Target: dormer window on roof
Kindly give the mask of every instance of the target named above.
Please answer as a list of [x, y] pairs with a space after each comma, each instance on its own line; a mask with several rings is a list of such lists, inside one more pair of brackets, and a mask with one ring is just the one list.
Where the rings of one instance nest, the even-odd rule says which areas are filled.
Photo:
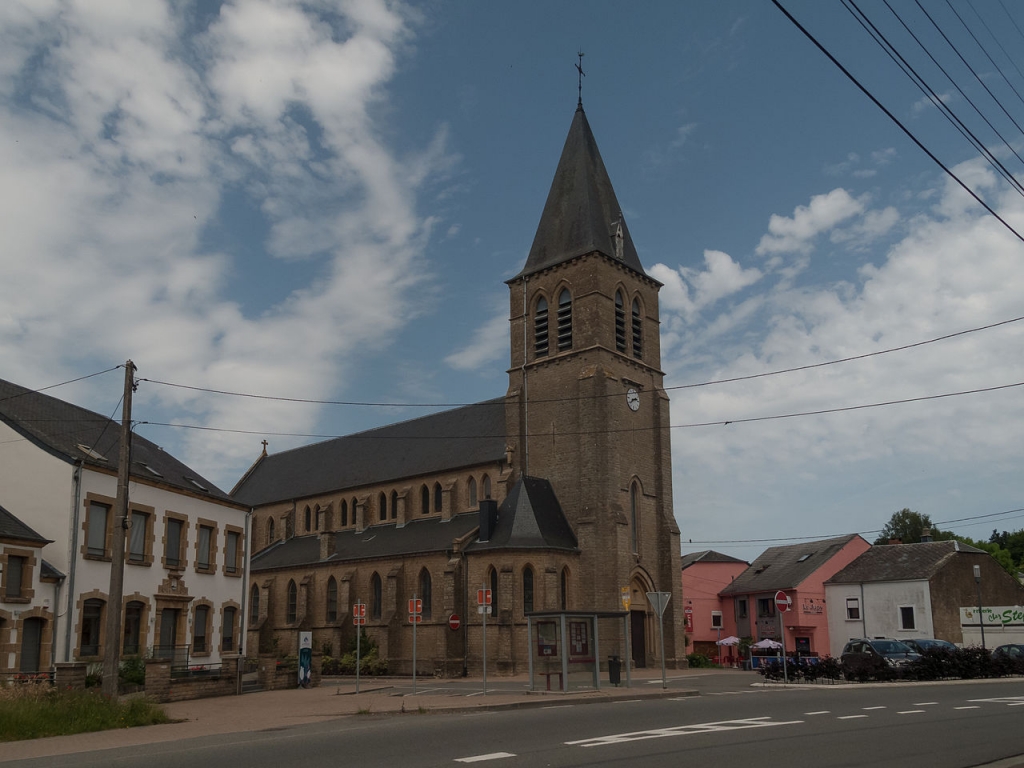
[[107, 458], [92, 448], [83, 444], [78, 444], [77, 448], [91, 458], [100, 461], [107, 461]]
[[796, 563], [800, 563], [804, 562], [810, 558], [814, 553], [806, 553], [797, 559]]
[[192, 485], [198, 489], [203, 492], [209, 492], [209, 489], [207, 488], [195, 479], [191, 477], [187, 477], [183, 478]]
[[142, 462], [141, 466], [151, 474], [157, 477], [163, 477], [163, 475], [150, 465]]

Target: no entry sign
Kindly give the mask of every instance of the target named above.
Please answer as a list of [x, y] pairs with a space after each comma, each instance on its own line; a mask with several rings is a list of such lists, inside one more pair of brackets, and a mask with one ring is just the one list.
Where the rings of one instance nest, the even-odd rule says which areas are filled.
[[451, 630], [455, 631], [459, 629], [461, 625], [461, 620], [458, 614], [451, 614], [448, 619], [448, 625]]
[[790, 611], [791, 599], [781, 590], [776, 592], [775, 597], [775, 602], [777, 609], [780, 613]]

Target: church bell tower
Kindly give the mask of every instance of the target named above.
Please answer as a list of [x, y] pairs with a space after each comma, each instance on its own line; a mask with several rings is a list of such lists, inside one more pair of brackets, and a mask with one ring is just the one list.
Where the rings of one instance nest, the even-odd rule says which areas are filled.
[[622, 611], [622, 588], [630, 589], [633, 638], [658, 626], [645, 597], [648, 590], [673, 593], [664, 617], [666, 660], [676, 664], [684, 659], [679, 530], [673, 515], [672, 498], [669, 401], [663, 387], [660, 354], [658, 295], [661, 284], [646, 273], [640, 261], [581, 103], [574, 115], [526, 264], [520, 273], [507, 282], [510, 289], [511, 358], [506, 410], [506, 427], [515, 466], [521, 474], [549, 479], [578, 540], [580, 553], [574, 610]]

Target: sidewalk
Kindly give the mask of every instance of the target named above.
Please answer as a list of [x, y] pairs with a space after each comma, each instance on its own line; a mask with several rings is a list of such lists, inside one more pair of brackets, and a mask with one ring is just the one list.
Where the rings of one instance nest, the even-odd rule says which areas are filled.
[[[163, 706], [168, 716], [181, 722], [136, 728], [3, 743], [0, 747], [0, 762], [171, 741], [222, 734], [257, 731], [350, 716], [418, 714], [446, 714], [477, 710], [532, 707], [697, 695], [685, 679], [703, 670], [672, 670], [668, 676], [668, 689], [662, 689], [660, 670], [634, 670], [631, 688], [610, 686], [602, 679], [602, 688], [568, 692], [528, 691], [528, 676], [490, 678], [488, 692], [484, 696], [482, 679], [441, 680], [420, 677], [416, 695], [411, 693], [411, 678], [363, 678], [357, 695], [354, 678], [327, 678], [318, 688], [271, 691], [171, 703]], [[455, 683], [460, 690], [456, 693], [448, 685]]]

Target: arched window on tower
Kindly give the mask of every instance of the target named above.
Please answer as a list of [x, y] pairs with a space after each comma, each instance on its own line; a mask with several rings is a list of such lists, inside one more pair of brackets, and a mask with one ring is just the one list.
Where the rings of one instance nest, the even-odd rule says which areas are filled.
[[260, 593], [259, 588], [255, 583], [250, 590], [249, 613], [249, 621], [250, 625], [254, 625], [258, 623], [259, 619], [260, 603]]
[[616, 290], [615, 299], [615, 341], [617, 351], [625, 353], [627, 348], [625, 317], [624, 300], [621, 292]]
[[421, 488], [421, 515], [427, 515], [430, 511], [430, 495], [428, 487], [424, 484]]
[[634, 299], [632, 306], [632, 332], [633, 356], [638, 359], [642, 359], [643, 355], [643, 342], [642, 321], [640, 305], [638, 300]]
[[482, 480], [482, 497], [485, 499], [491, 499], [491, 481], [488, 475], [484, 473]]
[[[351, 501], [350, 507], [351, 513], [351, 521], [353, 525], [357, 525], [357, 506], [358, 502], [356, 497], [353, 497]], [[363, 524], [365, 525], [365, 516]], [[363, 514], [365, 515], [365, 509]]]
[[348, 506], [346, 500], [342, 500], [340, 504], [341, 510], [341, 526], [345, 528], [348, 524]]
[[568, 596], [569, 580], [568, 567], [563, 567], [560, 577], [560, 606], [563, 611], [568, 610]]
[[378, 499], [379, 517], [379, 521], [385, 521], [387, 518], [387, 497], [384, 492], [380, 492]]
[[306, 506], [304, 513], [304, 521], [305, 531], [308, 532], [311, 530], [311, 510], [309, 506]]
[[268, 518], [267, 533], [267, 544], [269, 545], [275, 541], [275, 523], [273, 517]]
[[549, 349], [549, 336], [548, 305], [546, 300], [541, 296], [537, 302], [534, 315], [534, 333], [535, 353], [537, 357], [547, 356]]
[[534, 610], [534, 572], [531, 566], [527, 565], [523, 571], [523, 608], [525, 614]]
[[422, 602], [422, 616], [424, 620], [430, 620], [432, 613], [432, 580], [429, 572], [425, 567], [420, 571], [419, 584], [419, 597]]
[[640, 501], [638, 484], [635, 482], [631, 484], [630, 493], [630, 527], [631, 545], [633, 553], [638, 553], [638, 528], [639, 506]]
[[380, 575], [374, 572], [371, 578], [371, 618], [377, 620], [381, 619], [382, 611], [382, 581]]
[[563, 289], [559, 295], [557, 317], [557, 336], [558, 340], [557, 345], [559, 351], [567, 350], [572, 348], [573, 341], [572, 334], [572, 302], [571, 295], [568, 289]]
[[478, 507], [477, 484], [475, 478], [470, 476], [468, 482], [469, 508], [473, 509]]
[[390, 519], [397, 519], [398, 501], [398, 496], [397, 491], [393, 490], [391, 494]]
[[442, 489], [439, 483], [434, 483], [434, 512], [440, 513], [442, 509], [442, 504], [443, 498], [442, 493]]

